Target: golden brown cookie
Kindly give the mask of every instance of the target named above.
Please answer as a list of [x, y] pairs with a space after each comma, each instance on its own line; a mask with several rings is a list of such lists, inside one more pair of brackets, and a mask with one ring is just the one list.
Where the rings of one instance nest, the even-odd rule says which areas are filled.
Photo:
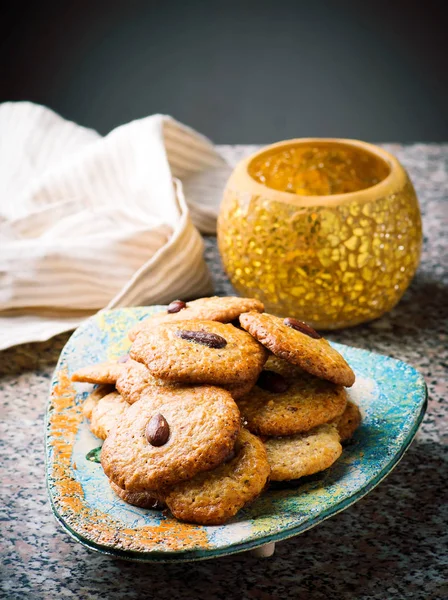
[[75, 382], [81, 382], [97, 384], [115, 384], [123, 369], [125, 362], [120, 360], [118, 361], [108, 361], [84, 367], [78, 370], [72, 375], [71, 380]]
[[233, 448], [240, 429], [240, 416], [239, 411], [229, 392], [216, 387], [200, 386], [187, 388], [148, 388], [140, 400], [129, 407], [103, 444], [101, 455], [101, 462], [106, 475], [120, 487], [128, 491], [160, 490], [192, 477], [201, 472], [215, 468], [227, 457]]
[[117, 424], [124, 414], [129, 408], [129, 404], [124, 400], [120, 394], [116, 392], [113, 392], [101, 398], [92, 409], [90, 427], [92, 433], [102, 440], [106, 439], [110, 431]]
[[87, 397], [83, 405], [82, 410], [84, 417], [90, 420], [92, 413], [93, 409], [101, 399], [108, 394], [114, 391], [114, 385], [103, 384], [96, 387]]
[[310, 327], [300, 321], [290, 318], [283, 319], [266, 313], [249, 312], [240, 316], [240, 322], [243, 328], [252, 335], [274, 354], [316, 376], [347, 387], [352, 386], [355, 380], [355, 376], [352, 370], [345, 360], [329, 343]]
[[[126, 367], [120, 375], [116, 383], [116, 388], [130, 405], [139, 400], [141, 396], [148, 387], [176, 387], [185, 386], [185, 384], [171, 382], [152, 376], [146, 366], [131, 359], [126, 363]], [[256, 378], [252, 378], [246, 382], [239, 384], [230, 384], [222, 387], [231, 393], [232, 396], [235, 400], [242, 397], [250, 391], [255, 386]]]
[[257, 380], [258, 376], [256, 376], [241, 383], [233, 384], [228, 384], [220, 386], [230, 392], [235, 401], [243, 397], [250, 392], [253, 388]]
[[125, 364], [116, 382], [116, 388], [130, 405], [138, 401], [147, 388], [154, 387], [179, 387], [180, 384], [170, 384], [166, 381], [152, 375], [146, 366], [134, 360], [130, 359]]
[[228, 323], [238, 318], [241, 313], [252, 311], [257, 311], [262, 312], [264, 308], [263, 304], [258, 300], [251, 298], [227, 297], [219, 297], [215, 296], [200, 299], [185, 303], [179, 300], [175, 300], [167, 307], [167, 311], [155, 314], [134, 326], [128, 333], [129, 338], [134, 341], [140, 331], [144, 329], [150, 328], [163, 322], [186, 321], [186, 320], [195, 319], [207, 320]]
[[361, 423], [362, 418], [360, 410], [356, 404], [349, 400], [346, 408], [342, 415], [333, 421], [336, 425], [342, 442], [348, 441], [352, 436]]
[[131, 346], [130, 357], [146, 365], [153, 376], [170, 381], [188, 383], [202, 383], [219, 385], [238, 384], [245, 384], [258, 376], [267, 357], [266, 349], [246, 332], [231, 325], [218, 322], [201, 320], [192, 320], [172, 323], [164, 323], [141, 332]]
[[109, 480], [110, 485], [113, 491], [124, 501], [129, 504], [142, 508], [157, 510], [163, 510], [166, 505], [161, 496], [153, 492], [146, 491], [136, 492], [130, 492], [121, 488], [111, 481]]
[[269, 477], [270, 470], [265, 449], [262, 442], [256, 437], [246, 430], [242, 429], [235, 445], [233, 458], [211, 471], [197, 475], [193, 479], [176, 485], [168, 491], [165, 499], [168, 506], [175, 517], [184, 521], [205, 525], [219, 525], [224, 523], [232, 517], [244, 506], [255, 499], [265, 487]]
[[307, 431], [317, 426], [328, 422], [341, 415], [345, 410], [347, 402], [347, 395], [345, 389], [326, 380], [320, 379], [277, 357], [271, 355], [268, 359], [256, 385], [249, 394], [238, 400], [238, 405], [247, 428], [258, 435], [277, 436], [285, 436]]
[[271, 470], [271, 481], [278, 481], [295, 479], [321, 471], [329, 467], [338, 459], [342, 452], [342, 447], [339, 440], [339, 436], [336, 426], [332, 424], [324, 424], [308, 432], [285, 437], [274, 437], [264, 441]]

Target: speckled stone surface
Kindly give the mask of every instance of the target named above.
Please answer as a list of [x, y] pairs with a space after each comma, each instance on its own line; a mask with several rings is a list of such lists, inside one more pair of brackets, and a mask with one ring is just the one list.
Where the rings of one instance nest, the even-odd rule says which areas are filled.
[[[68, 335], [62, 335], [46, 343], [22, 346], [0, 353], [1, 459], [0, 465], [2, 534], [1, 538], [0, 595], [5, 598], [151, 598], [176, 600], [180, 598], [251, 598], [265, 600], [272, 598], [296, 599], [307, 598], [367, 599], [410, 598], [432, 600], [448, 597], [448, 560], [447, 433], [448, 427], [447, 389], [448, 252], [447, 241], [448, 190], [448, 146], [418, 144], [410, 146], [386, 145], [408, 169], [420, 199], [424, 226], [424, 249], [422, 262], [414, 281], [402, 301], [392, 312], [376, 322], [333, 333], [328, 337], [340, 342], [390, 355], [408, 362], [425, 376], [429, 389], [429, 409], [416, 440], [395, 471], [365, 498], [349, 509], [296, 538], [278, 544], [274, 558], [259, 559], [243, 554], [207, 562], [176, 565], [151, 565], [128, 563], [89, 551], [68, 537], [54, 520], [46, 495], [44, 472], [43, 422], [51, 373]], [[229, 294], [232, 290], [221, 268], [214, 238], [207, 238], [206, 253], [218, 294]], [[222, 147], [223, 152], [233, 163], [255, 147]]]

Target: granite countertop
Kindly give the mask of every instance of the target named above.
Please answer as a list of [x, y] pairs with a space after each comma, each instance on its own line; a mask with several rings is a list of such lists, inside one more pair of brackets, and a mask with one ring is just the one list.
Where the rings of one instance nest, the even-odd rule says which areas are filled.
[[[429, 388], [429, 408], [417, 438], [401, 462], [389, 477], [360, 502], [300, 536], [278, 544], [274, 557], [261, 560], [246, 553], [205, 562], [174, 565], [129, 563], [89, 551], [69, 537], [54, 520], [46, 494], [44, 468], [43, 422], [50, 379], [58, 356], [68, 336], [64, 334], [44, 343], [25, 345], [0, 353], [1, 458], [0, 471], [2, 501], [2, 557], [0, 585], [4, 598], [74, 598], [78, 599], [151, 597], [159, 600], [183, 598], [247, 598], [265, 600], [272, 598], [357, 599], [411, 598], [429, 600], [448, 598], [447, 487], [447, 442], [448, 407], [443, 402], [447, 394], [447, 286], [448, 145], [415, 144], [410, 146], [384, 145], [405, 164], [415, 185], [421, 204], [424, 228], [424, 247], [421, 265], [410, 288], [394, 310], [376, 322], [333, 333], [328, 337], [340, 342], [390, 355], [408, 362], [423, 373]], [[206, 258], [212, 272], [217, 294], [231, 294], [232, 289], [222, 270], [214, 237], [206, 238]], [[232, 163], [255, 147], [225, 147], [221, 150]]]

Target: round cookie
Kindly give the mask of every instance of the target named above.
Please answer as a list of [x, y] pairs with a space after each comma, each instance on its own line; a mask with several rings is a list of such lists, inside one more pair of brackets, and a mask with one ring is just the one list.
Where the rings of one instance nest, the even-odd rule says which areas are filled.
[[91, 383], [96, 384], [115, 384], [123, 369], [125, 363], [120, 361], [108, 361], [84, 367], [78, 370], [72, 375], [71, 380], [75, 382]]
[[[155, 377], [151, 374], [146, 366], [131, 359], [126, 364], [124, 369], [117, 380], [116, 387], [126, 401], [131, 404], [139, 400], [148, 387], [179, 387], [183, 384], [171, 382]], [[252, 378], [246, 382], [239, 384], [230, 384], [222, 387], [228, 391], [235, 400], [242, 397], [252, 390], [257, 378]]]
[[355, 376], [352, 370], [343, 357], [323, 338], [303, 323], [303, 329], [315, 333], [319, 338], [313, 337], [284, 324], [287, 320], [266, 313], [250, 312], [240, 316], [240, 322], [243, 328], [252, 335], [274, 354], [316, 376], [347, 387], [352, 386], [355, 380]]
[[170, 384], [166, 381], [153, 376], [146, 366], [134, 360], [131, 359], [125, 363], [121, 372], [116, 382], [116, 388], [128, 403], [132, 404], [139, 400], [142, 395], [148, 388], [155, 387], [179, 387], [179, 384]]
[[205, 525], [221, 525], [231, 518], [244, 506], [256, 498], [265, 487], [269, 477], [270, 471], [265, 448], [259, 439], [243, 428], [238, 437], [234, 450], [235, 454], [233, 458], [211, 471], [197, 475], [193, 479], [176, 485], [168, 491], [165, 500], [173, 515], [179, 520]]
[[101, 398], [114, 391], [114, 386], [105, 384], [96, 387], [87, 397], [83, 405], [82, 410], [84, 417], [90, 420], [92, 415], [92, 411], [97, 404]]
[[157, 510], [163, 510], [166, 505], [162, 498], [153, 492], [144, 491], [138, 492], [130, 492], [121, 488], [111, 481], [109, 479], [109, 483], [113, 491], [124, 501], [129, 504], [142, 508]]
[[163, 322], [186, 321], [186, 320], [195, 319], [207, 320], [228, 323], [238, 318], [241, 313], [252, 311], [262, 312], [264, 308], [263, 304], [259, 301], [253, 298], [225, 297], [219, 297], [215, 296], [203, 298], [186, 303], [179, 301], [174, 301], [169, 307], [178, 302], [180, 307], [183, 303], [186, 307], [174, 313], [166, 312], [158, 313], [142, 321], [133, 327], [128, 333], [129, 340], [134, 341], [140, 331], [144, 329], [150, 328]]
[[[219, 388], [208, 386], [185, 388], [148, 388], [142, 398], [126, 410], [116, 427], [110, 432], [103, 445], [101, 455], [101, 462], [106, 475], [120, 487], [128, 491], [160, 490], [192, 477], [201, 472], [216, 468], [229, 454], [233, 448], [240, 429], [240, 416], [238, 408], [228, 392]], [[167, 423], [163, 445], [152, 445], [146, 436], [148, 424], [160, 418], [160, 414]]]
[[256, 385], [249, 394], [238, 400], [238, 405], [247, 428], [255, 434], [269, 436], [286, 436], [301, 432], [307, 431], [317, 426], [330, 421], [342, 415], [347, 405], [347, 395], [345, 389], [328, 381], [318, 378], [275, 356], [268, 357], [268, 359]]
[[324, 424], [306, 433], [285, 437], [274, 437], [264, 441], [271, 470], [271, 481], [279, 481], [296, 479], [319, 472], [329, 467], [338, 459], [342, 452], [342, 447], [339, 440], [339, 436], [336, 426], [331, 424]]
[[349, 400], [347, 403], [347, 407], [341, 416], [331, 421], [335, 423], [342, 442], [348, 441], [352, 436], [361, 423], [362, 419], [359, 407], [353, 402]]
[[116, 392], [113, 392], [102, 397], [92, 409], [90, 427], [92, 433], [102, 440], [106, 439], [113, 427], [117, 424], [124, 414], [129, 408], [129, 404], [124, 400], [120, 394]]
[[223, 389], [225, 389], [230, 392], [230, 393], [235, 401], [243, 397], [250, 392], [253, 388], [258, 378], [258, 375], [241, 383], [233, 384], [222, 385]]
[[131, 346], [130, 355], [133, 359], [146, 365], [153, 376], [169, 381], [194, 384], [202, 383], [215, 385], [246, 384], [258, 376], [267, 357], [266, 349], [246, 332], [231, 325], [218, 322], [201, 320], [192, 320], [172, 323], [165, 323], [141, 332]]

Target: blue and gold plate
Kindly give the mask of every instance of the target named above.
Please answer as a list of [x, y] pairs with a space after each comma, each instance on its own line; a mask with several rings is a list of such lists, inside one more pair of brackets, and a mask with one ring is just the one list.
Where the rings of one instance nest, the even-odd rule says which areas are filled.
[[137, 561], [186, 561], [212, 558], [247, 550], [297, 535], [350, 506], [369, 492], [395, 467], [413, 439], [422, 420], [426, 405], [426, 387], [422, 376], [409, 365], [391, 358], [355, 348], [334, 344], [354, 369], [357, 379], [349, 394], [360, 407], [363, 414], [363, 423], [339, 460], [328, 470], [281, 489], [271, 489], [224, 526], [198, 526], [182, 523], [161, 512], [136, 508], [127, 504], [114, 495], [97, 460], [99, 440], [92, 435], [87, 422], [83, 419], [81, 407], [92, 386], [85, 384], [73, 384], [70, 379], [72, 373], [83, 366], [120, 357], [128, 351], [130, 343], [125, 334], [137, 321], [164, 309], [160, 306], [103, 311], [88, 320], [75, 331], [62, 352], [53, 378], [46, 422], [46, 474], [50, 499], [55, 516], [70, 535], [89, 548], [111, 555]]

